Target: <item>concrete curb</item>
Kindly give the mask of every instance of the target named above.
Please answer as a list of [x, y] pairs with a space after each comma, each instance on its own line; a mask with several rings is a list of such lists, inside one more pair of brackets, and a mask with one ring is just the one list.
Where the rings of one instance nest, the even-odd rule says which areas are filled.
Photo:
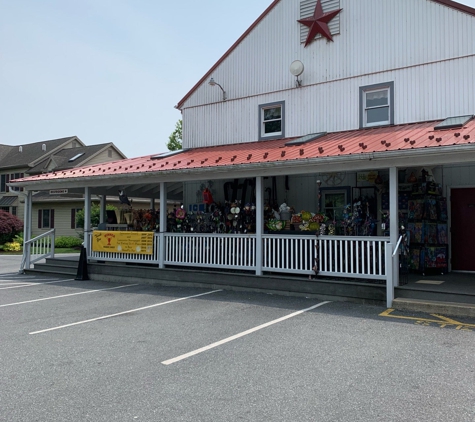
[[392, 304], [392, 308], [399, 310], [441, 314], [445, 315], [469, 317], [475, 318], [475, 305], [467, 303], [444, 302], [404, 298], [396, 298]]

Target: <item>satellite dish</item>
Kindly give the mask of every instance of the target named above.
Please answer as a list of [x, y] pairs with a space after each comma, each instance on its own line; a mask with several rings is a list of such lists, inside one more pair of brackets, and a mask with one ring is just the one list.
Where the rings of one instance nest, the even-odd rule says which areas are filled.
[[304, 70], [304, 66], [302, 62], [298, 60], [296, 60], [292, 62], [290, 66], [290, 70], [291, 74], [297, 77], [301, 75], [302, 74]]

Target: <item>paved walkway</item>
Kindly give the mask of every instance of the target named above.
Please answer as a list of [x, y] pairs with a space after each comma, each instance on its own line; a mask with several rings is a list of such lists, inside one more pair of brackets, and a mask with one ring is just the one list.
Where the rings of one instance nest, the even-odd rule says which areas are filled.
[[[5, 255], [3, 253], [0, 257], [0, 274], [10, 273], [14, 273], [19, 271], [22, 258], [22, 255]], [[79, 257], [79, 253], [73, 253], [71, 254], [56, 254], [55, 257]], [[38, 262], [45, 262], [45, 260], [42, 260]]]

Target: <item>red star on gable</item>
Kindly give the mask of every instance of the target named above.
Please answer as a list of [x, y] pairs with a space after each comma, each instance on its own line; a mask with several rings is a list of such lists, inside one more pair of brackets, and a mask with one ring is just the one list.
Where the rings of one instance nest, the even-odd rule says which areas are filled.
[[317, 34], [320, 34], [329, 40], [333, 41], [328, 24], [333, 18], [339, 14], [342, 9], [335, 10], [330, 12], [324, 13], [321, 4], [321, 0], [317, 0], [316, 6], [312, 17], [302, 19], [297, 21], [300, 23], [308, 27], [309, 29], [307, 38], [305, 43], [305, 47], [313, 41]]

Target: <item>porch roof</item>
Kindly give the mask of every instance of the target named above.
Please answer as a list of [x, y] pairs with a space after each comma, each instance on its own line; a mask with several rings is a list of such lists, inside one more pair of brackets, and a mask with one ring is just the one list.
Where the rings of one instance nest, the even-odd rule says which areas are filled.
[[190, 149], [171, 155], [164, 153], [164, 158], [156, 154], [37, 175], [11, 181], [13, 185], [25, 186], [48, 182], [65, 182], [108, 179], [127, 176], [170, 175], [183, 180], [183, 175], [193, 178], [207, 168], [207, 173], [215, 171], [220, 173], [244, 168], [255, 172], [270, 167], [302, 167], [344, 162], [348, 163], [351, 159], [363, 160], [384, 159], [392, 165], [398, 165], [395, 159], [404, 160], [414, 157], [418, 158], [436, 154], [432, 159], [436, 164], [440, 158], [455, 153], [475, 162], [475, 119], [472, 118], [464, 127], [441, 130], [433, 130], [442, 120], [329, 133], [314, 140], [301, 144], [285, 145], [298, 137], [275, 140], [215, 146]]

